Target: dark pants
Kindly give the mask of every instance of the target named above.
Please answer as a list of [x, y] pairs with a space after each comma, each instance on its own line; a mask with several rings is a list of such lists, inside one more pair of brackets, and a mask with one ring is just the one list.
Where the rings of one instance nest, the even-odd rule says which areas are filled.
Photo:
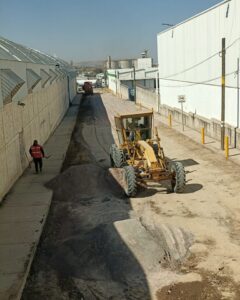
[[33, 158], [33, 159], [35, 166], [36, 173], [38, 173], [39, 169], [41, 173], [42, 169], [42, 158]]

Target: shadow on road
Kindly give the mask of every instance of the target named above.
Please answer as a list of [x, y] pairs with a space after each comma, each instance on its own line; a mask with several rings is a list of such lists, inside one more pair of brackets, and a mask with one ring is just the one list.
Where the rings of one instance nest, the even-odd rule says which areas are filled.
[[199, 184], [193, 183], [195, 184], [186, 184], [186, 186], [184, 192], [181, 193], [184, 194], [194, 193], [202, 189], [204, 187], [200, 184]]
[[196, 165], [200, 164], [198, 162], [192, 159], [187, 159], [183, 160], [177, 160], [177, 161], [182, 163], [184, 167], [187, 167]]
[[[95, 299], [142, 299], [146, 300], [151, 299], [149, 288], [145, 273], [137, 258], [123, 239], [118, 226], [119, 222], [129, 219], [129, 214], [132, 210], [129, 199], [125, 197], [122, 189], [108, 171], [110, 165], [109, 156], [109, 147], [114, 142], [111, 130], [111, 125], [100, 95], [84, 96], [79, 109], [77, 121], [60, 175], [47, 184], [53, 190], [54, 194], [49, 216], [43, 234], [22, 299], [84, 299], [88, 300]], [[142, 191], [143, 198], [146, 192]]]

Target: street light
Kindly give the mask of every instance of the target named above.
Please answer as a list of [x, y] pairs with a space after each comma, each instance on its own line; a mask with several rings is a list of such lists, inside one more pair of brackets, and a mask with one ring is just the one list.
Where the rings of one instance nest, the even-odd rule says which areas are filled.
[[166, 26], [171, 27], [176, 26], [174, 24], [164, 23], [162, 23], [162, 26]]
[[[173, 24], [166, 23], [162, 23], [162, 26], [165, 26], [170, 28], [173, 27], [175, 27], [175, 25]], [[172, 30], [172, 39], [174, 36], [174, 28]]]

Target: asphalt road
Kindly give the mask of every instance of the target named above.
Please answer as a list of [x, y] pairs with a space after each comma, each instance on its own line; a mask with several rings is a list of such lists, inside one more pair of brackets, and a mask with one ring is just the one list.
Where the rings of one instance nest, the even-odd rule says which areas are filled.
[[131, 207], [121, 188], [108, 171], [109, 165], [109, 146], [114, 142], [108, 117], [100, 96], [96, 94], [92, 96], [85, 96], [80, 107], [76, 125], [63, 167], [62, 172], [58, 177], [48, 183], [48, 187], [54, 190], [53, 202], [45, 229], [42, 237], [22, 299], [146, 299], [150, 299], [147, 282], [144, 272], [136, 259], [119, 235], [113, 222], [129, 219], [129, 214]]
[[122, 101], [108, 93], [85, 97], [80, 107], [77, 121], [61, 174], [47, 184], [54, 192], [51, 210], [22, 299], [113, 299], [130, 299], [192, 300], [239, 299], [240, 262], [239, 222], [240, 218], [239, 201], [240, 184], [239, 179], [239, 166], [232, 163], [223, 161], [222, 157], [194, 142], [175, 131], [161, 125], [159, 116], [156, 116], [155, 124], [159, 129], [165, 153], [170, 159], [183, 162], [187, 173], [187, 187], [183, 194], [170, 194], [165, 185], [154, 185], [147, 189], [140, 189], [136, 198], [128, 199], [124, 194], [122, 188], [109, 171], [109, 146], [117, 139], [113, 124], [114, 114], [123, 112], [136, 111], [136, 106], [128, 101]]

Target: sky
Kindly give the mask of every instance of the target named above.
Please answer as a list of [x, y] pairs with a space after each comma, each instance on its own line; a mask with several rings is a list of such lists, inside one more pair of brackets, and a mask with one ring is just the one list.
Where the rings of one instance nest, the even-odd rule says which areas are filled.
[[222, 1], [218, 0], [99, 0], [0, 0], [0, 35], [10, 40], [61, 58], [70, 61], [78, 62], [85, 61], [105, 60], [108, 55], [111, 55], [112, 59], [129, 58], [138, 58], [145, 48], [149, 50], [149, 56], [153, 57], [156, 62], [157, 52], [157, 34], [167, 28], [162, 25], [163, 23], [176, 24]]

